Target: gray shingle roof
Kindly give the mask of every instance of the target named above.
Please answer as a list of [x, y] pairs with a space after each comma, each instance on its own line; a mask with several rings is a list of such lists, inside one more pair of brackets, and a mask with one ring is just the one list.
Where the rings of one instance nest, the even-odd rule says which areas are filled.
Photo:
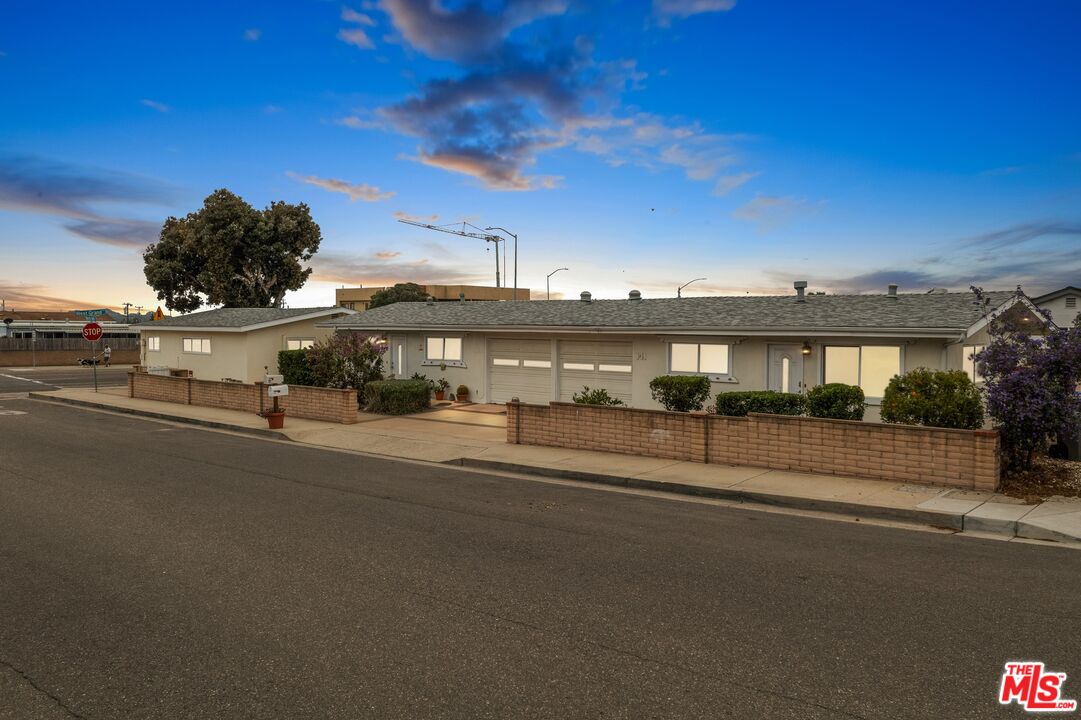
[[[588, 303], [577, 300], [498, 302], [439, 302], [429, 305], [423, 302], [397, 303], [327, 322], [325, 326], [377, 330], [440, 328], [468, 329], [501, 328], [568, 328], [708, 330], [834, 329], [918, 330], [964, 331], [979, 319], [981, 314], [971, 293], [900, 294], [894, 299], [886, 295], [810, 295], [800, 304], [793, 295], [675, 298], [632, 300], [598, 300]], [[995, 307], [1012, 298], [1013, 291], [988, 293]]]
[[171, 317], [156, 321], [145, 322], [138, 327], [144, 330], [159, 328], [178, 327], [191, 328], [223, 328], [238, 329], [261, 324], [282, 321], [326, 311], [336, 310], [343, 313], [349, 312], [341, 307], [316, 307], [312, 308], [222, 308]]

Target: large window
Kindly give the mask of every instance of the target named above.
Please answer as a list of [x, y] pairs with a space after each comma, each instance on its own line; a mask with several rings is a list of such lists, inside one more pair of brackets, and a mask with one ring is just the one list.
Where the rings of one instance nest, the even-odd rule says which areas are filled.
[[962, 347], [963, 353], [963, 370], [973, 381], [978, 383], [984, 380], [983, 376], [978, 371], [977, 365], [973, 359], [974, 355], [984, 350], [985, 345], [967, 345]]
[[155, 352], [160, 351], [160, 336], [152, 336], [147, 338], [147, 351], [153, 351]]
[[294, 350], [307, 349], [313, 347], [315, 342], [314, 338], [287, 338], [286, 342], [287, 350]]
[[426, 357], [427, 361], [436, 362], [462, 362], [462, 339], [457, 337], [428, 337], [426, 340]]
[[673, 373], [702, 374], [713, 376], [728, 376], [730, 371], [730, 346], [726, 344], [686, 343], [671, 343], [669, 354], [669, 370]]
[[860, 386], [867, 398], [881, 398], [891, 378], [901, 372], [901, 348], [896, 346], [827, 346], [825, 350], [824, 383], [841, 383]]
[[211, 354], [211, 342], [209, 338], [183, 338], [183, 353], [207, 354]]

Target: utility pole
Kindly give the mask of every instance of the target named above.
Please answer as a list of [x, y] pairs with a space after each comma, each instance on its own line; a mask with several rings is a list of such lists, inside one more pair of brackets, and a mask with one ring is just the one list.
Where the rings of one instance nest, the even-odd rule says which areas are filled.
[[549, 273], [546, 278], [546, 299], [550, 301], [550, 277], [556, 273], [562, 271], [569, 270], [569, 268], [563, 267], [562, 268], [558, 268]]
[[125, 322], [129, 322], [129, 308], [133, 306], [133, 304], [129, 302], [125, 302], [123, 305], [125, 318]]
[[677, 298], [681, 298], [681, 293], [682, 289], [695, 282], [700, 281], [706, 280], [708, 278], [703, 277], [701, 278], [697, 278], [688, 282], [681, 286], [677, 290]]
[[514, 244], [514, 281], [513, 300], [517, 301], [518, 281], [518, 277], [517, 273], [518, 265], [518, 236], [502, 227], [488, 227], [485, 231], [500, 231], [513, 238]]
[[[472, 238], [481, 239], [495, 244], [496, 288], [500, 287], [499, 243], [504, 241], [500, 237], [489, 234], [482, 234], [488, 231], [476, 232], [465, 231], [465, 227], [470, 227], [480, 231], [482, 229], [466, 222], [457, 223], [441, 226], [416, 222], [404, 219], [399, 219], [398, 222], [416, 226], [431, 230]], [[461, 230], [455, 230], [450, 228], [461, 224]]]

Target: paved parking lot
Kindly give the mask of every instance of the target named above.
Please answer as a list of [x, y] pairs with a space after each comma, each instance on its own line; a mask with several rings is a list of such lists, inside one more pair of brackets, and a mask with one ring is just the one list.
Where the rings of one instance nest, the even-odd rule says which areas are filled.
[[[71, 366], [27, 368], [10, 368], [0, 367], [0, 394], [18, 393], [65, 388], [85, 388], [94, 386], [94, 368], [73, 365]], [[97, 367], [97, 380], [100, 387], [124, 385], [127, 381], [127, 372], [131, 366]]]

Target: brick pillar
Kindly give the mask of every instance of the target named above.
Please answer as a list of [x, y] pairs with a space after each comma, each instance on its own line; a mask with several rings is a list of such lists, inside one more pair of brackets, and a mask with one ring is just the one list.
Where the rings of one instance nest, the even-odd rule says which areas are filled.
[[135, 398], [135, 370], [128, 370], [128, 376], [127, 381], [129, 394], [129, 398]]
[[974, 436], [973, 471], [974, 490], [991, 491], [996, 491], [999, 485], [1001, 468], [1000, 463], [1000, 439], [998, 431], [992, 430], [978, 430], [973, 432]]
[[518, 398], [514, 398], [507, 403], [507, 442], [513, 444], [520, 444], [520, 410]]

